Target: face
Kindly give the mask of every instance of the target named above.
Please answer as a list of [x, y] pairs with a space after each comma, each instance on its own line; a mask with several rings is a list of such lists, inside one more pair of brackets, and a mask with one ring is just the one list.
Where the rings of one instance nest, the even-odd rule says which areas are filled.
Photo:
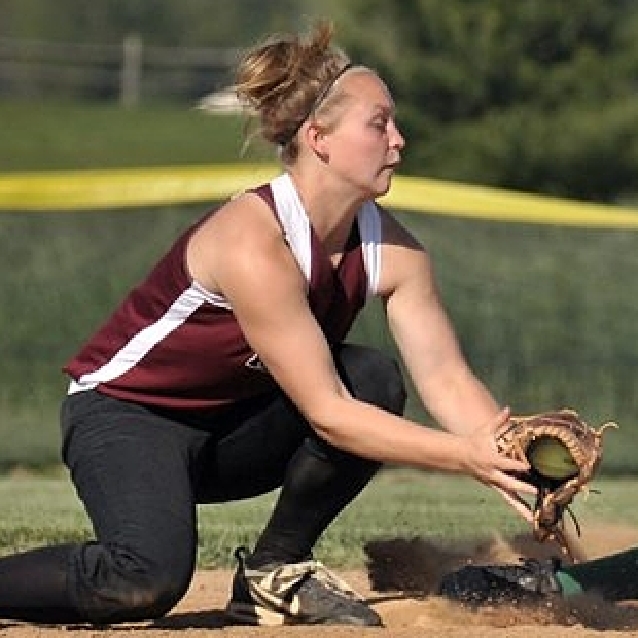
[[385, 194], [389, 188], [392, 175], [400, 160], [400, 153], [405, 143], [396, 125], [394, 103], [385, 85], [373, 71], [353, 69], [340, 78], [338, 89], [347, 98], [334, 107], [336, 118], [320, 137], [320, 147], [324, 152], [324, 160], [337, 175], [359, 190], [364, 198], [373, 198]]

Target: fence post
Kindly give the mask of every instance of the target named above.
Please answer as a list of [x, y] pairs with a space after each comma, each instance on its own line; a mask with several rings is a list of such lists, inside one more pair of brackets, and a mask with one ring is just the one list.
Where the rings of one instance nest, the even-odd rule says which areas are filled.
[[142, 66], [142, 41], [139, 35], [135, 34], [128, 34], [123, 41], [123, 52], [120, 89], [120, 101], [124, 107], [129, 108], [136, 106], [140, 100], [140, 90]]

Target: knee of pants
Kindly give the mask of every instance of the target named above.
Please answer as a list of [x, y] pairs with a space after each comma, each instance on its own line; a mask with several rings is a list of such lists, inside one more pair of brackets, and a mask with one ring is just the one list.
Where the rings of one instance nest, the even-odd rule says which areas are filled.
[[378, 350], [368, 347], [350, 344], [344, 344], [338, 349], [335, 354], [338, 369], [349, 390], [359, 399], [377, 406], [395, 414], [402, 414], [405, 408], [406, 392], [403, 376], [397, 362], [390, 356]]
[[194, 568], [194, 562], [178, 571], [168, 566], [152, 564], [122, 548], [106, 548], [97, 543], [87, 543], [79, 549], [73, 562], [70, 582], [71, 594], [78, 610], [90, 623], [99, 624], [148, 620], [164, 616], [180, 601], [187, 591]]

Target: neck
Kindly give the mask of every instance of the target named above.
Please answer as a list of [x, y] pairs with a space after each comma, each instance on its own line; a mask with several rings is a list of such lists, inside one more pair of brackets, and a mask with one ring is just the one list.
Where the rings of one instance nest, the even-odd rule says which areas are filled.
[[329, 252], [339, 252], [343, 250], [356, 215], [364, 201], [361, 197], [354, 197], [351, 188], [347, 189], [331, 183], [320, 175], [309, 176], [305, 174], [301, 175], [293, 169], [288, 171], [316, 235]]

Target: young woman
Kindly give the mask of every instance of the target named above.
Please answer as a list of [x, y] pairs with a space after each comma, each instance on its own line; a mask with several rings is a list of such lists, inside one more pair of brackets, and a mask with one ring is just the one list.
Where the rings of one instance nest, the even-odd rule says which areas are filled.
[[[393, 216], [374, 203], [387, 191], [404, 147], [388, 88], [373, 70], [352, 64], [331, 42], [331, 29], [322, 24], [307, 38], [274, 38], [248, 52], [237, 71], [237, 93], [258, 115], [263, 136], [278, 147], [284, 170], [279, 177], [233, 198], [189, 229], [65, 367], [71, 383], [62, 411], [63, 457], [95, 530], [95, 541], [44, 548], [0, 560], [0, 617], [49, 622], [115, 623], [165, 615], [186, 593], [196, 562], [196, 505], [251, 497], [281, 487], [278, 501], [252, 552], [242, 551], [227, 614], [238, 621], [256, 623], [337, 623], [379, 625], [378, 615], [311, 556], [317, 539], [343, 508], [355, 498], [383, 463], [467, 474], [505, 494], [535, 490], [511, 475], [528, 467], [498, 455], [493, 434], [509, 417], [469, 369], [439, 299], [427, 253]], [[344, 343], [358, 311], [372, 294], [384, 299], [389, 326], [422, 402], [444, 430], [430, 428], [403, 418], [404, 386], [397, 364], [376, 350]]]

